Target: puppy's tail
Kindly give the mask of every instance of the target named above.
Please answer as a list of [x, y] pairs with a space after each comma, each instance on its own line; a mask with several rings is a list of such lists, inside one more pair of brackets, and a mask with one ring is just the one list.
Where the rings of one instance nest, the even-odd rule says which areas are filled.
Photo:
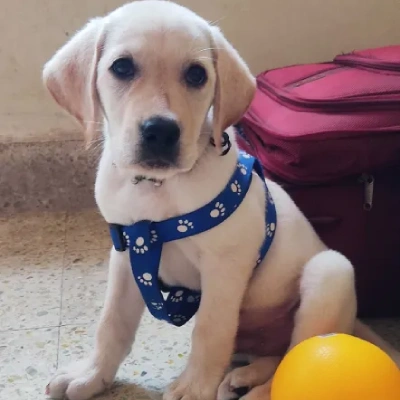
[[400, 353], [390, 344], [381, 337], [369, 327], [361, 322], [362, 321], [357, 320], [355, 324], [354, 331], [354, 335], [375, 345], [387, 353], [395, 362], [400, 369]]

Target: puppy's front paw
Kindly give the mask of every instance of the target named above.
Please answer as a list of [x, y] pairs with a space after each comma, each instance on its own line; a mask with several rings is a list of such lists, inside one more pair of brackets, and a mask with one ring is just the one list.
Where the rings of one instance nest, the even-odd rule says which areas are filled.
[[198, 375], [184, 372], [176, 381], [171, 384], [164, 394], [163, 400], [215, 400], [219, 381], [215, 381], [211, 375], [209, 379], [205, 377], [201, 377]]
[[[234, 369], [226, 375], [218, 390], [218, 400], [231, 400], [241, 397], [247, 400], [248, 396], [256, 396], [264, 390], [268, 392], [267, 386], [264, 387], [272, 377], [280, 361], [280, 357], [263, 357], [254, 361], [250, 364], [246, 366]], [[256, 389], [259, 387], [264, 389]]]
[[90, 360], [85, 360], [71, 364], [65, 368], [58, 371], [47, 386], [46, 389], [46, 394], [52, 399], [61, 399], [66, 398], [69, 400], [87, 400], [95, 395], [100, 393], [110, 386], [112, 382], [106, 382], [107, 374], [102, 371]]

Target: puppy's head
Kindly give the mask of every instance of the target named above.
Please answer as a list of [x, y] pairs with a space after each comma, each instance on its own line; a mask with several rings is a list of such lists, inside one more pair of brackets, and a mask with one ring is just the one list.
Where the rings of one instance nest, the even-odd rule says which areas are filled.
[[217, 28], [210, 26], [206, 21], [187, 9], [167, 1], [141, 1], [127, 4], [105, 17], [92, 20], [63, 47], [54, 56], [45, 66], [43, 75], [45, 84], [57, 102], [84, 126], [87, 143], [92, 141], [101, 124], [105, 124], [106, 145], [111, 152], [114, 163], [120, 168], [132, 170], [137, 173], [163, 178], [192, 168], [212, 134], [216, 143], [220, 143], [222, 131], [238, 120], [251, 102], [255, 88], [254, 79], [243, 61]]

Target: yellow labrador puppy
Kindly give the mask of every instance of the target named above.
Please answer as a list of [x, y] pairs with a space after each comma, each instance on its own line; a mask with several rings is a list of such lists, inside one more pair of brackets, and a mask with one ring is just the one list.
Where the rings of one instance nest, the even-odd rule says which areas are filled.
[[[333, 332], [353, 333], [380, 345], [398, 361], [398, 356], [392, 348], [356, 319], [356, 298], [352, 265], [343, 255], [326, 248], [303, 215], [282, 188], [252, 172], [245, 194], [236, 180], [227, 187], [233, 174], [246, 169], [238, 160], [239, 153], [232, 133], [222, 134], [245, 113], [255, 91], [255, 81], [246, 65], [219, 30], [186, 8], [167, 1], [141, 1], [125, 5], [105, 17], [93, 19], [54, 55], [44, 68], [44, 82], [56, 101], [83, 125], [88, 144], [92, 141], [99, 127], [103, 126], [104, 146], [96, 181], [96, 201], [106, 221], [116, 227], [141, 226], [139, 221], [164, 222], [178, 217], [178, 232], [185, 233], [195, 228], [190, 220], [179, 217], [203, 208], [228, 189], [242, 197], [240, 204], [230, 213], [220, 201], [210, 213], [211, 217], [221, 216], [224, 221], [200, 233], [163, 244], [158, 282], [149, 272], [135, 275], [135, 257], [149, 253], [151, 247], [142, 236], [132, 240], [129, 228], [114, 231], [114, 246], [111, 252], [106, 302], [97, 332], [94, 352], [90, 358], [58, 372], [47, 386], [50, 397], [86, 400], [112, 385], [119, 366], [129, 352], [145, 306], [154, 307], [153, 313], [164, 312], [164, 297], [150, 304], [146, 290], [162, 287], [181, 287], [170, 299], [170, 307], [182, 300], [183, 293], [189, 291], [188, 302], [199, 301], [192, 341], [192, 349], [186, 369], [164, 394], [165, 400], [225, 400], [236, 397], [236, 388], [251, 387], [246, 398], [268, 400], [271, 378], [281, 358], [288, 349], [311, 336]], [[234, 353], [249, 356], [250, 365], [226, 373]], [[274, 236], [266, 256], [259, 260], [259, 251], [266, 238]], [[268, 224], [268, 201], [273, 205], [277, 223]], [[173, 315], [178, 326], [191, 316]], [[150, 244], [159, 239], [160, 232], [152, 230]], [[123, 243], [127, 251], [118, 251], [118, 243]], [[164, 319], [173, 318], [167, 310]], [[266, 183], [270, 193], [266, 197]]]

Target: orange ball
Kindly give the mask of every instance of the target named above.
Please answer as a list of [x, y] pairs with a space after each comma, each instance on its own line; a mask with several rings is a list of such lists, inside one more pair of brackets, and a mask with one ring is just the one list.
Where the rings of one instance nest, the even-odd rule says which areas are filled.
[[400, 370], [391, 358], [384, 352], [373, 344], [352, 336], [344, 334], [332, 334], [308, 339], [293, 348], [283, 359], [277, 370], [272, 383], [271, 400], [400, 400]]

